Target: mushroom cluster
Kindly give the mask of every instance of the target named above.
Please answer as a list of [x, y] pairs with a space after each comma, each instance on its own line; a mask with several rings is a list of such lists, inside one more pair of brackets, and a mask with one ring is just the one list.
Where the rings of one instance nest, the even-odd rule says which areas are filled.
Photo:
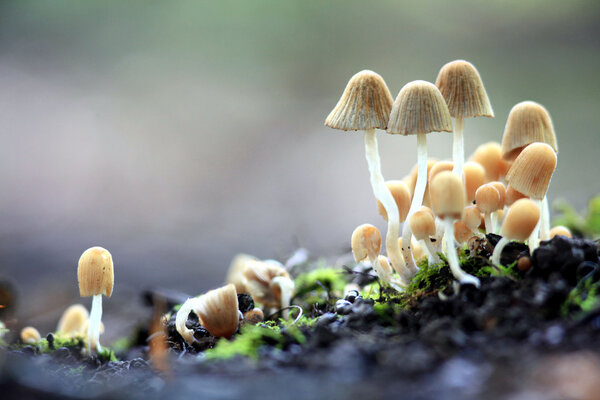
[[[341, 98], [324, 123], [328, 127], [344, 130], [364, 130], [368, 169], [379, 212], [388, 223], [384, 251], [381, 255], [381, 234], [372, 224], [361, 224], [352, 234], [352, 248], [356, 262], [369, 262], [381, 282], [401, 292], [418, 270], [416, 244], [425, 252], [430, 263], [440, 263], [443, 254], [454, 276], [459, 282], [479, 286], [479, 279], [461, 270], [456, 248], [465, 244], [470, 237], [499, 232], [503, 237], [489, 261], [498, 265], [502, 250], [509, 240], [527, 241], [532, 253], [542, 240], [547, 240], [558, 234], [567, 235], [571, 233], [558, 228], [550, 231], [547, 191], [556, 166], [558, 148], [550, 115], [544, 107], [532, 101], [520, 102], [510, 111], [501, 143], [493, 142], [481, 144], [465, 163], [463, 137], [464, 118], [495, 117], [479, 72], [470, 62], [456, 59], [442, 67], [434, 84], [420, 80], [406, 83], [393, 102], [382, 77], [371, 71], [362, 71], [351, 78]], [[391, 134], [417, 135], [417, 162], [411, 173], [401, 180], [383, 180], [376, 138], [376, 128]], [[452, 161], [427, 159], [427, 134], [431, 132], [454, 132]], [[401, 236], [398, 227], [403, 224]]]

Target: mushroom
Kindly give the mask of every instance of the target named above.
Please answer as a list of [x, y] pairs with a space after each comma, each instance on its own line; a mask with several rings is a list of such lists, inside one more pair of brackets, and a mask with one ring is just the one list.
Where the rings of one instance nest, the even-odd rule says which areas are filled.
[[111, 254], [105, 249], [101, 247], [93, 247], [86, 250], [81, 256], [78, 263], [78, 281], [81, 297], [88, 297], [93, 296], [86, 344], [89, 352], [95, 351], [100, 352], [102, 351], [99, 341], [99, 335], [102, 313], [102, 294], [109, 298], [112, 294], [114, 283], [114, 277], [113, 262]]
[[[427, 141], [426, 134], [431, 132], [452, 131], [452, 123], [448, 108], [441, 93], [435, 85], [424, 81], [414, 81], [405, 85], [400, 91], [393, 104], [389, 120], [387, 132], [391, 134], [417, 135], [417, 154], [418, 174], [411, 204], [407, 218], [411, 216], [421, 207], [427, 183]], [[410, 224], [404, 223], [402, 234], [403, 243], [402, 252], [405, 260], [411, 273], [415, 273], [417, 269], [410, 250], [411, 236]]]
[[506, 202], [506, 187], [502, 182], [498, 181], [489, 182], [489, 184], [493, 186], [498, 192], [500, 196], [500, 201], [498, 206], [498, 210], [492, 212], [491, 218], [492, 222], [492, 229], [493, 233], [498, 233], [498, 228], [499, 222], [503, 213]]
[[573, 237], [571, 232], [567, 227], [559, 225], [552, 228], [549, 233], [551, 239], [557, 236], [563, 236], [569, 238]]
[[485, 180], [485, 171], [483, 167], [478, 163], [473, 161], [467, 161], [464, 166], [464, 180], [466, 192], [466, 197], [467, 203], [472, 203], [475, 199], [475, 195], [478, 188], [484, 184]]
[[41, 340], [41, 336], [39, 332], [36, 328], [29, 326], [24, 328], [23, 328], [20, 333], [20, 337], [23, 343], [26, 344], [36, 344], [40, 342]]
[[87, 309], [82, 304], [75, 304], [68, 307], [63, 313], [58, 323], [56, 330], [56, 336], [60, 336], [70, 338], [78, 336], [82, 333], [87, 334], [82, 330], [89, 320], [89, 314]]
[[[532, 143], [524, 148], [514, 162], [506, 177], [508, 184], [518, 191], [535, 200], [541, 203], [546, 196], [550, 181], [556, 167], [557, 159], [554, 149], [549, 145], [545, 143]], [[529, 243], [531, 254], [538, 245], [539, 241], [538, 233], [540, 226], [546, 227], [550, 225], [544, 220], [550, 217], [544, 211], [544, 207], [540, 205], [542, 211], [540, 223], [532, 233]], [[540, 235], [543, 241], [549, 239], [549, 229], [548, 232], [544, 231]]]
[[538, 222], [540, 215], [539, 207], [535, 202], [529, 199], [519, 199], [510, 207], [504, 221], [501, 232], [502, 237], [495, 247], [491, 259], [492, 264], [496, 265], [500, 265], [500, 259], [503, 248], [512, 240], [523, 242], [532, 234]]
[[282, 265], [275, 262], [270, 262], [257, 260], [253, 260], [248, 262], [242, 272], [242, 278], [243, 285], [254, 300], [266, 307], [275, 308], [284, 308], [289, 307], [294, 288], [294, 284], [289, 274]]
[[436, 80], [436, 85], [445, 99], [451, 116], [455, 118], [455, 124], [453, 140], [453, 155], [454, 167], [453, 172], [463, 179], [464, 152], [464, 141], [463, 136], [464, 122], [464, 118], [468, 118], [484, 116], [489, 117], [495, 117], [480, 76], [476, 68], [470, 63], [464, 60], [455, 60], [443, 66], [440, 71]]
[[460, 220], [465, 202], [465, 190], [462, 180], [455, 174], [448, 171], [444, 171], [437, 175], [431, 183], [430, 192], [433, 211], [444, 221], [445, 232], [444, 236], [446, 252], [449, 266], [455, 278], [461, 283], [468, 284], [472, 284], [479, 288], [480, 283], [479, 279], [463, 271], [460, 267], [455, 245], [454, 224], [455, 220]]
[[365, 150], [372, 189], [377, 200], [382, 203], [388, 216], [388, 228], [386, 236], [386, 249], [395, 270], [402, 276], [406, 276], [410, 273], [406, 269], [397, 241], [399, 230], [399, 212], [393, 197], [386, 186], [381, 171], [381, 166], [376, 135], [376, 129], [386, 129], [393, 100], [385, 82], [381, 76], [372, 71], [364, 70], [351, 77], [340, 99], [325, 121], [325, 125], [332, 128], [347, 131], [365, 130]]
[[195, 342], [194, 331], [186, 327], [186, 323], [190, 312], [195, 313], [198, 317], [200, 323], [212, 336], [228, 338], [232, 336], [238, 328], [239, 320], [239, 314], [237, 294], [234, 284], [225, 285], [227, 286], [212, 290], [199, 297], [189, 299], [185, 301], [177, 312], [175, 325], [177, 332], [182, 336], [187, 343], [191, 344]]
[[494, 186], [490, 184], [485, 184], [478, 188], [476, 192], [475, 200], [478, 208], [483, 212], [485, 220], [485, 226], [487, 234], [494, 232], [494, 226], [492, 221], [491, 214], [499, 209], [501, 200], [500, 194]]
[[501, 152], [501, 145], [496, 142], [489, 142], [479, 146], [475, 151], [469, 160], [479, 163], [485, 170], [485, 182], [496, 181], [502, 178], [509, 169], [509, 164], [506, 160], [502, 159]]
[[423, 242], [431, 257], [431, 261], [435, 263], [439, 262], [438, 251], [433, 245], [431, 241], [431, 237], [436, 235], [436, 231], [435, 218], [432, 211], [427, 207], [423, 206], [420, 210], [414, 213], [410, 218], [409, 222], [412, 233], [416, 240]]
[[379, 254], [381, 246], [381, 236], [379, 230], [374, 226], [370, 224], [364, 224], [357, 227], [353, 232], [351, 240], [351, 245], [354, 258], [357, 263], [368, 259], [378, 277], [385, 283], [397, 290], [401, 290], [406, 286], [406, 282], [402, 280], [401, 276], [399, 280], [393, 276], [391, 269], [387, 268], [385, 264], [383, 266], [380, 262]]
[[512, 186], [508, 185], [506, 189], [505, 202], [505, 206], [510, 207], [513, 203], [522, 198], [528, 198], [527, 196], [520, 192], [514, 189]]
[[[405, 221], [410, 206], [411, 198], [410, 191], [407, 185], [404, 181], [398, 180], [391, 181], [387, 181], [385, 184], [392, 195], [394, 199], [398, 209], [399, 213], [399, 223]], [[384, 206], [380, 201], [377, 201], [377, 206], [379, 214], [388, 222], [388, 216]]]

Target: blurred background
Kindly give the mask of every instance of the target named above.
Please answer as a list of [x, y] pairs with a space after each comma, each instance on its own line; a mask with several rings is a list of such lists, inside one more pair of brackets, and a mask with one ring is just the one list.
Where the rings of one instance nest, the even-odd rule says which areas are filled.
[[[285, 258], [301, 245], [317, 256], [339, 254], [347, 249], [353, 228], [366, 221], [384, 229], [369, 185], [362, 134], [333, 131], [322, 124], [354, 72], [372, 68], [384, 77], [394, 97], [406, 82], [417, 79], [434, 81], [441, 65], [461, 57], [478, 66], [497, 118], [468, 119], [465, 128], [466, 154], [485, 141], [500, 141], [508, 112], [515, 103], [528, 99], [543, 103], [552, 114], [560, 148], [558, 165], [549, 194], [550, 201], [563, 197], [580, 209], [599, 190], [597, 153], [600, 146], [600, 78], [600, 6], [596, 0], [412, 1], [218, 1], [45, 2], [20, 0], [0, 2], [0, 279], [11, 279], [19, 293], [17, 315], [22, 323], [34, 323], [42, 332], [52, 330], [62, 309], [75, 300], [89, 306], [92, 300], [79, 298], [76, 276], [77, 261], [83, 250], [96, 244], [110, 249], [115, 261], [115, 295], [104, 304], [107, 335], [115, 337], [137, 316], [141, 288], [156, 286], [197, 294], [221, 284], [232, 256], [241, 251], [265, 258]], [[414, 137], [393, 137], [380, 133], [380, 148], [385, 179], [398, 179], [406, 175], [416, 160]], [[429, 135], [430, 156], [441, 158], [451, 157], [451, 134]]]

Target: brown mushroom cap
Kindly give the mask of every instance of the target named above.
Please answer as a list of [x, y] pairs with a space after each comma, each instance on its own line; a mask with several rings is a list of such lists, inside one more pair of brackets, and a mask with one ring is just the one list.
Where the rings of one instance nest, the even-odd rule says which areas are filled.
[[532, 101], [525, 101], [515, 105], [511, 110], [509, 114], [504, 133], [502, 143], [502, 157], [507, 160], [514, 160], [526, 146], [532, 143], [539, 142], [548, 144], [556, 152], [558, 152], [555, 134], [551, 118], [547, 110], [541, 105]]
[[493, 142], [489, 142], [478, 146], [470, 159], [480, 164], [484, 168], [485, 172], [486, 182], [499, 180], [502, 160], [501, 153], [501, 147], [499, 143]]
[[489, 184], [493, 186], [498, 192], [500, 196], [500, 202], [498, 208], [500, 211], [504, 208], [506, 200], [506, 189], [505, 185], [501, 182], [497, 181], [489, 182]]
[[557, 162], [556, 154], [550, 145], [543, 143], [532, 143], [526, 147], [515, 160], [506, 177], [507, 183], [518, 191], [532, 198], [540, 200], [545, 196]]
[[198, 316], [203, 327], [215, 337], [223, 337], [228, 338], [232, 336], [237, 329], [239, 321], [237, 293], [233, 284], [229, 284], [221, 288], [212, 290], [201, 296], [195, 305], [195, 311]]
[[470, 63], [464, 60], [455, 60], [444, 65], [441, 69], [436, 80], [436, 85], [447, 102], [450, 114], [453, 117], [467, 118], [483, 116], [489, 117], [493, 117], [494, 115], [491, 105], [480, 76], [476, 68]]
[[[390, 191], [394, 199], [399, 211], [399, 222], [405, 221], [410, 207], [411, 200], [411, 196], [410, 191], [407, 185], [404, 181], [398, 180], [391, 181], [387, 181], [385, 184]], [[387, 213], [383, 205], [380, 201], [377, 201], [377, 206], [379, 214], [387, 221], [388, 217]]]
[[425, 210], [418, 210], [410, 217], [409, 222], [412, 233], [417, 240], [424, 240], [429, 239], [430, 236], [434, 236], [436, 232], [435, 220], [432, 213]]
[[467, 202], [470, 203], [475, 199], [475, 194], [478, 188], [484, 184], [485, 180], [485, 171], [483, 167], [478, 163], [473, 161], [469, 161], [464, 164], [464, 175], [466, 195]]
[[64, 334], [68, 336], [74, 336], [80, 333], [89, 318], [89, 313], [85, 306], [79, 304], [75, 304], [68, 307], [63, 313], [57, 326], [56, 333], [60, 334]]
[[458, 243], [464, 243], [472, 236], [473, 236], [472, 230], [461, 220], [462, 221], [456, 221], [454, 224], [454, 228], [455, 238]]
[[527, 196], [513, 188], [512, 186], [508, 185], [506, 191], [505, 202], [505, 206], [506, 206], [510, 207], [513, 203], [522, 198], [528, 198]]
[[571, 232], [567, 227], [558, 225], [552, 228], [549, 233], [550, 234], [550, 238], [554, 238], [556, 236], [563, 236], [569, 238], [573, 237]]
[[435, 176], [431, 183], [430, 190], [431, 201], [433, 210], [440, 218], [445, 218], [449, 217], [455, 219], [461, 219], [463, 208], [466, 202], [465, 195], [465, 190], [461, 179], [456, 175], [449, 171], [443, 171]]
[[495, 211], [499, 209], [500, 203], [500, 195], [497, 189], [493, 186], [489, 184], [485, 184], [477, 189], [475, 198], [477, 206], [483, 213], [490, 213]]
[[429, 82], [423, 81], [414, 81], [405, 85], [399, 93], [393, 104], [389, 120], [387, 132], [391, 134], [400, 134], [405, 135], [424, 134], [435, 131], [439, 132], [443, 131], [452, 132], [452, 124], [450, 115], [445, 100], [436, 86]]
[[462, 220], [465, 224], [472, 231], [476, 229], [480, 226], [481, 222], [481, 210], [475, 205], [471, 205], [464, 208], [463, 214], [463, 218]]
[[356, 262], [360, 262], [366, 259], [375, 257], [379, 254], [381, 246], [381, 235], [378, 229], [374, 226], [370, 224], [364, 224], [357, 227], [352, 234], [351, 243], [352, 251]]
[[510, 240], [522, 241], [526, 241], [533, 231], [540, 217], [540, 211], [538, 205], [533, 201], [529, 199], [519, 199], [510, 207], [503, 223], [502, 228], [502, 236]]
[[340, 99], [325, 121], [325, 125], [331, 128], [347, 131], [349, 130], [386, 129], [388, 124], [388, 120], [392, 106], [393, 99], [382, 77], [378, 74], [369, 70], [363, 70], [352, 77], [348, 83]]
[[80, 296], [85, 297], [93, 296], [103, 294], [107, 297], [111, 296], [114, 284], [114, 272], [112, 256], [107, 250], [101, 247], [93, 247], [86, 250], [80, 257], [78, 265], [78, 280], [80, 292]]

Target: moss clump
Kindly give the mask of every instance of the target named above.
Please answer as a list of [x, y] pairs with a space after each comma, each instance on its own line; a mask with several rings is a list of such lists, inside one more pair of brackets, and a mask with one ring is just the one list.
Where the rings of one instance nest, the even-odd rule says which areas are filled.
[[583, 217], [570, 205], [563, 201], [557, 202], [554, 207], [561, 213], [559, 216], [554, 219], [554, 225], [563, 225], [570, 229], [575, 235], [594, 238], [600, 235], [600, 194], [590, 200], [587, 211]]
[[103, 363], [111, 362], [115, 362], [119, 361], [114, 352], [114, 351], [108, 348], [103, 348], [102, 351], [97, 354], [98, 359]]
[[564, 316], [571, 315], [575, 315], [575, 316], [588, 313], [588, 312], [596, 310], [600, 305], [600, 282], [595, 282], [592, 277], [587, 279], [580, 281], [578, 285], [571, 290], [567, 298], [561, 308], [561, 314]]
[[517, 267], [517, 261], [516, 261], [507, 266], [500, 265], [496, 266], [494, 265], [485, 265], [480, 268], [476, 274], [476, 276], [481, 277], [495, 276], [496, 277], [507, 277], [515, 279], [520, 279], [520, 272]]
[[312, 271], [300, 274], [295, 280], [295, 290], [294, 303], [300, 305], [306, 310], [318, 309], [323, 310], [332, 305], [335, 298], [339, 298], [343, 295], [344, 289], [347, 283], [344, 271], [332, 268], [319, 268]]

